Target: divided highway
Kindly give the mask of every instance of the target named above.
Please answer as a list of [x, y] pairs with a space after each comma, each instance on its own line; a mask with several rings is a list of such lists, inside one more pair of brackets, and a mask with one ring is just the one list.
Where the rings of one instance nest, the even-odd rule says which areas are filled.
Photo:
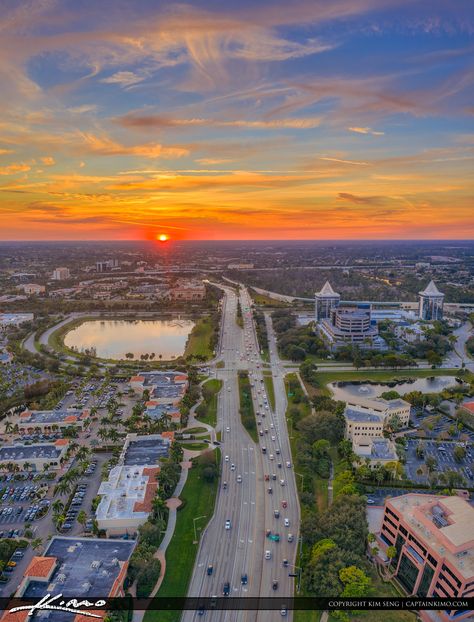
[[[202, 536], [188, 593], [190, 597], [222, 596], [227, 589], [232, 597], [277, 597], [282, 604], [294, 594], [294, 567], [299, 531], [299, 507], [285, 418], [286, 397], [282, 371], [276, 351], [272, 352], [271, 369], [263, 365], [259, 352], [251, 309], [251, 299], [245, 287], [240, 290], [240, 301], [243, 318], [243, 330], [236, 321], [238, 295], [230, 288], [225, 288], [223, 312], [220, 357], [226, 365], [221, 369], [216, 368], [216, 377], [224, 380], [218, 403], [218, 428], [222, 434], [222, 471], [219, 491], [214, 515]], [[249, 371], [254, 408], [258, 422], [259, 444], [254, 443], [241, 424], [239, 409], [238, 372], [241, 368]], [[206, 611], [202, 616], [216, 622], [270, 622], [276, 616], [291, 620], [291, 611], [280, 611]], [[271, 407], [264, 385], [263, 371], [274, 373], [275, 399], [275, 412]], [[200, 612], [183, 612], [183, 622], [202, 619]], [[268, 539], [267, 532], [279, 537], [279, 541]]]

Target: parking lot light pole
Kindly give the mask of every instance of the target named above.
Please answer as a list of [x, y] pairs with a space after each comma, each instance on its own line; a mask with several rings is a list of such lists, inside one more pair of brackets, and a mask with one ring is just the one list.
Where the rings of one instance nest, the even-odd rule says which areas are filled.
[[193, 544], [197, 544], [198, 542], [196, 527], [196, 521], [207, 517], [203, 515], [204, 516], [201, 516], [193, 518], [194, 535], [194, 539]]
[[300, 477], [301, 477], [301, 490], [303, 493], [304, 485], [304, 477], [303, 475], [298, 473], [295, 470], [294, 474]]
[[296, 571], [297, 579], [297, 591], [299, 594], [300, 588], [300, 584], [301, 574], [302, 568], [293, 564], [290, 564], [290, 567], [294, 569]]

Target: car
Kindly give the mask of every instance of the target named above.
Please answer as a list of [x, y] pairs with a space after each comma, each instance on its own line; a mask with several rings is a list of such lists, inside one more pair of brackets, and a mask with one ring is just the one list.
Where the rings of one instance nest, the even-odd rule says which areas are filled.
[[229, 596], [230, 592], [230, 584], [229, 582], [225, 582], [223, 588], [223, 595], [225, 596]]
[[231, 468], [230, 466], [231, 471], [235, 471], [235, 464], [231, 464]]
[[213, 574], [213, 565], [209, 565], [207, 568], [207, 575], [210, 576]]
[[281, 611], [280, 609], [280, 614], [282, 617], [286, 617], [287, 615], [287, 609], [284, 607], [282, 607]]
[[268, 474], [265, 474], [264, 476], [264, 480], [267, 481], [269, 481], [270, 477]]
[[230, 432], [230, 427], [226, 427], [226, 432]]
[[7, 566], [12, 567], [12, 568], [16, 567], [17, 563], [14, 561], [10, 561], [12, 560], [8, 561]]
[[289, 533], [287, 537], [287, 541], [291, 543], [292, 541], [293, 543], [294, 538], [293, 534]]
[[273, 580], [272, 584], [272, 588], [274, 591], [278, 590], [278, 582], [277, 580]]
[[223, 483], [223, 489], [226, 490], [227, 488], [227, 483], [225, 480]]
[[288, 504], [289, 503], [285, 500], [282, 500], [282, 506], [283, 508], [287, 508]]
[[248, 576], [245, 572], [241, 577], [241, 584], [243, 585], [247, 585], [248, 581]]
[[375, 504], [375, 501], [373, 499], [369, 498], [368, 498], [366, 502], [366, 503], [370, 505]]
[[282, 561], [283, 567], [288, 567], [289, 564], [288, 559], [283, 559], [283, 563]]
[[237, 482], [240, 483], [242, 482], [242, 477], [243, 476], [239, 475], [237, 477]]
[[290, 526], [290, 522], [288, 518], [285, 518], [284, 521], [284, 525], [285, 527], [289, 527]]
[[230, 520], [226, 520], [225, 523], [225, 528], [226, 530], [230, 530], [231, 528], [231, 522]]
[[229, 462], [230, 459], [228, 455], [226, 455], [225, 458], [225, 462]]
[[198, 609], [198, 616], [203, 616], [205, 612], [205, 608], [204, 605], [201, 605]]
[[273, 494], [273, 490], [272, 487], [269, 487], [268, 490], [268, 494]]
[[291, 463], [290, 461], [286, 461], [286, 466], [287, 468], [291, 468]]
[[273, 481], [276, 481], [277, 477], [276, 479], [276, 474], [272, 474], [272, 476], [271, 476]]
[[277, 440], [276, 439], [276, 438], [273, 434], [271, 437], [272, 442], [273, 441]]
[[272, 462], [274, 460], [274, 456], [275, 455], [271, 454], [270, 453], [269, 458]]
[[[263, 437], [263, 431], [261, 430], [259, 430], [259, 435]], [[260, 426], [261, 424], [261, 422], [257, 422], [259, 423]]]
[[266, 550], [265, 553], [265, 560], [271, 560], [272, 556], [272, 554], [270, 550]]
[[278, 509], [277, 511], [275, 508], [274, 513], [274, 517], [278, 519], [280, 517], [280, 513]]

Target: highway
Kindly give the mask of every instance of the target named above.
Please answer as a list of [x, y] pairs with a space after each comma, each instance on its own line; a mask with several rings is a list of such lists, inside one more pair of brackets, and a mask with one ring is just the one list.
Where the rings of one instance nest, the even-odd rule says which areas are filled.
[[[236, 323], [237, 295], [231, 288], [226, 288], [224, 297], [220, 357], [226, 367], [215, 369], [216, 377], [224, 380], [218, 403], [218, 429], [222, 434], [222, 472], [218, 497], [214, 514], [202, 536], [188, 593], [192, 597], [222, 596], [225, 582], [230, 584], [230, 597], [278, 597], [283, 609], [285, 602], [294, 595], [294, 567], [299, 531], [299, 507], [285, 419], [286, 397], [283, 379], [284, 372], [277, 357], [272, 357], [272, 367], [264, 367], [259, 353], [254, 324], [251, 313], [251, 299], [246, 289], [239, 290], [243, 319], [243, 329]], [[254, 406], [258, 421], [259, 443], [254, 443], [241, 423], [239, 409], [238, 372], [242, 369], [248, 370]], [[205, 611], [204, 617], [215, 622], [269, 622], [276, 618], [291, 619], [291, 611], [258, 611]], [[273, 413], [264, 385], [263, 372], [270, 373], [275, 369], [274, 381], [276, 406]], [[203, 619], [198, 612], [183, 612], [183, 622]], [[281, 537], [279, 541], [273, 541], [266, 537], [267, 529]], [[242, 575], [247, 575], [248, 583], [242, 582]], [[231, 521], [231, 527], [226, 529], [226, 521]], [[208, 575], [208, 567], [212, 565], [212, 574]], [[279, 583], [277, 589], [272, 589], [275, 581]]]

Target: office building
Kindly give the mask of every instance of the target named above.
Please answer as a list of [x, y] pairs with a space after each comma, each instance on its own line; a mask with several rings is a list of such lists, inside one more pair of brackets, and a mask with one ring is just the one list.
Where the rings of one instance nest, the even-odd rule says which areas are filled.
[[25, 410], [19, 415], [10, 419], [12, 424], [18, 424], [20, 434], [30, 434], [37, 433], [48, 434], [69, 427], [74, 427], [79, 430], [83, 430], [85, 425], [89, 418], [90, 412], [88, 409], [78, 410], [80, 409], [68, 409], [58, 410]]
[[443, 316], [444, 294], [439, 291], [432, 280], [424, 290], [419, 292], [419, 318], [426, 321], [433, 320], [441, 320]]
[[340, 298], [340, 294], [336, 293], [328, 281], [326, 282], [320, 291], [315, 293], [315, 320], [318, 321], [331, 318], [331, 311], [339, 306]]
[[[457, 496], [441, 496], [410, 493], [405, 495], [390, 498], [386, 500], [381, 530], [378, 536], [378, 545], [383, 553], [390, 545], [396, 548], [396, 555], [391, 564], [395, 576], [408, 595], [419, 597], [460, 598], [474, 597], [474, 509], [467, 500]], [[435, 612], [437, 617], [433, 617], [434, 612], [420, 611], [419, 615], [424, 622], [439, 620], [445, 622], [472, 619], [474, 611], [464, 611], [447, 610]]]
[[52, 279], [57, 281], [66, 280], [70, 278], [70, 272], [69, 268], [65, 267], [57, 267], [53, 272]]
[[114, 270], [119, 268], [119, 261], [116, 259], [113, 259], [109, 260], [105, 260], [96, 262], [96, 271], [99, 272], [106, 272]]
[[371, 318], [371, 309], [369, 305], [359, 305], [361, 306], [351, 308], [345, 307], [343, 308], [339, 307], [330, 309], [330, 316], [318, 322], [317, 326], [320, 335], [332, 351], [348, 346], [356, 346], [362, 349], [377, 349], [381, 350], [387, 348], [384, 340], [379, 337], [376, 323]]
[[25, 283], [27, 284], [22, 284], [17, 286], [16, 289], [21, 290], [26, 294], [29, 295], [39, 295], [45, 293], [46, 288], [45, 287], [45, 286], [33, 283]]

